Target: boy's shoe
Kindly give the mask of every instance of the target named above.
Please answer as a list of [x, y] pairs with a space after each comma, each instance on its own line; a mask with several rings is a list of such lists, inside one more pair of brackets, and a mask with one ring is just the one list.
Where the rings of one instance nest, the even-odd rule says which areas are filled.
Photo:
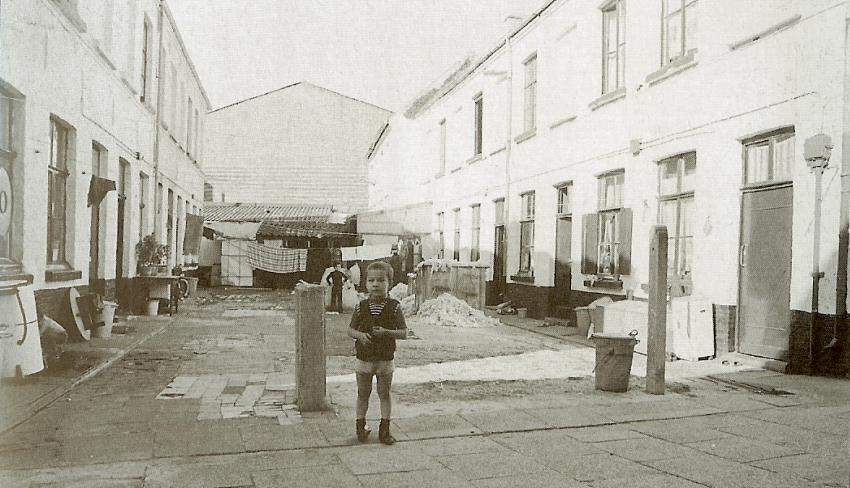
[[381, 419], [379, 426], [379, 441], [386, 445], [391, 445], [395, 443], [395, 440], [390, 433], [389, 429], [390, 421], [389, 419]]
[[371, 431], [366, 425], [366, 419], [356, 419], [356, 432], [358, 441], [362, 443], [367, 441], [368, 438]]

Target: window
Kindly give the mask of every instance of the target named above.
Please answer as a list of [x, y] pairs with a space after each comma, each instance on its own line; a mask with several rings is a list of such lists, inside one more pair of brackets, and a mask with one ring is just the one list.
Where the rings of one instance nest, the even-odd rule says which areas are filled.
[[505, 203], [504, 199], [499, 199], [494, 201], [495, 207], [495, 226], [504, 226], [506, 221], [505, 208]]
[[777, 131], [748, 140], [744, 142], [744, 185], [750, 185], [772, 183], [787, 181], [792, 179], [795, 148], [795, 137], [793, 128]]
[[597, 213], [583, 215], [583, 248], [582, 273], [596, 275], [604, 279], [611, 278], [618, 281], [620, 275], [630, 274], [630, 265], [632, 210], [623, 207], [623, 198], [624, 172], [619, 170], [599, 176], [598, 183], [599, 196]]
[[668, 282], [672, 285], [679, 285], [690, 295], [691, 275], [691, 261], [693, 254], [693, 235], [692, 226], [694, 203], [694, 183], [696, 172], [696, 153], [689, 153], [662, 160], [659, 164], [659, 224], [667, 226], [668, 232]]
[[602, 9], [603, 19], [603, 61], [602, 84], [602, 93], [607, 94], [624, 87], [625, 45], [625, 10], [623, 0], [612, 0]]
[[193, 108], [193, 101], [189, 97], [187, 102], [186, 123], [185, 131], [186, 135], [186, 153], [189, 154], [193, 152], [192, 145], [193, 139], [192, 135], [193, 125], [194, 125], [192, 119], [194, 111]]
[[174, 244], [174, 240], [176, 237], [174, 221], [175, 197], [174, 191], [172, 189], [168, 189], [167, 194], [167, 214], [165, 218], [167, 235], [166, 243], [169, 247], [169, 257], [175, 248]]
[[558, 215], [562, 215], [571, 214], [572, 212], [570, 200], [571, 187], [572, 187], [571, 183], [567, 183], [557, 187], [557, 203], [556, 212]]
[[142, 48], [141, 86], [140, 101], [150, 103], [151, 84], [152, 74], [152, 62], [151, 58], [152, 46], [151, 25], [150, 20], [145, 16], [143, 25]]
[[50, 155], [48, 171], [48, 190], [47, 261], [49, 265], [56, 264], [66, 264], [66, 233], [67, 183], [73, 148], [73, 138], [72, 129], [55, 118], [51, 118], [50, 137]]
[[155, 197], [154, 208], [155, 212], [154, 227], [154, 232], [159, 241], [161, 242], [162, 220], [162, 210], [164, 190], [162, 183], [157, 183]]
[[148, 216], [146, 210], [146, 204], [148, 192], [149, 177], [144, 173], [140, 171], [139, 178], [139, 195], [138, 199], [139, 217], [139, 229], [138, 236], [139, 242], [147, 234], [148, 220]]
[[446, 129], [446, 120], [444, 119], [439, 122], [439, 168], [438, 175], [445, 175], [446, 163], [446, 147], [447, 143], [446, 138], [447, 138]]
[[194, 146], [192, 154], [196, 160], [198, 158], [199, 150], [200, 131], [200, 127], [199, 114], [198, 109], [194, 109], [194, 131], [195, 137], [194, 142]]
[[481, 207], [479, 204], [471, 205], [471, 220], [472, 224], [471, 229], [471, 237], [470, 261], [478, 261], [480, 258], [480, 229], [481, 225], [480, 218], [480, 211]]
[[444, 251], [445, 247], [444, 242], [444, 212], [437, 213], [437, 235], [438, 253], [437, 258], [444, 258]]
[[474, 99], [474, 106], [475, 110], [474, 115], [474, 156], [479, 156], [482, 154], [483, 142], [483, 94], [478, 94]]
[[535, 210], [535, 192], [529, 192], [521, 195], [520, 245], [520, 252], [519, 273], [533, 275], [533, 265], [532, 261], [533, 253], [534, 226]]
[[537, 58], [536, 54], [525, 62], [524, 106], [524, 129], [526, 132], [534, 130], [536, 126], [536, 97], [537, 75]]
[[[161, 57], [160, 66], [162, 66], [162, 72], [160, 73], [162, 88], [158, 97], [162, 94], [162, 111], [160, 119], [162, 124], [167, 128], [169, 124], [170, 116], [169, 111], [170, 83], [170, 78], [168, 77], [167, 60], [167, 53], [163, 48], [161, 51]], [[148, 90], [150, 94], [152, 90]]]
[[454, 224], [454, 230], [453, 253], [453, 260], [460, 260], [460, 234], [461, 230], [460, 227], [460, 209], [458, 208], [453, 210]]
[[170, 78], [171, 82], [169, 91], [170, 93], [168, 101], [169, 125], [175, 136], [178, 134], [177, 127], [179, 119], [178, 116], [178, 84], [176, 69], [172, 61], [170, 65]]
[[0, 91], [0, 274], [7, 272], [18, 272], [20, 268], [13, 259], [12, 240], [17, 237], [12, 220], [13, 211], [22, 196], [15, 193], [15, 162], [17, 155], [15, 151], [15, 133], [13, 126], [17, 120], [15, 110], [21, 110], [23, 100], [8, 96], [6, 92]]
[[663, 0], [662, 53], [662, 66], [679, 58], [689, 55], [695, 48], [695, 41], [697, 25], [697, 18], [696, 14], [697, 0]]

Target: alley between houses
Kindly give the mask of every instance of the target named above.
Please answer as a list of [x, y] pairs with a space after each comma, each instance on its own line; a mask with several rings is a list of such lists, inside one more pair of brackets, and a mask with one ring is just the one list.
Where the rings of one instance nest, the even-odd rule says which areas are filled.
[[[850, 393], [842, 380], [785, 375], [723, 360], [669, 363], [668, 394], [656, 397], [643, 392], [642, 356], [636, 355], [630, 391], [620, 394], [593, 390], [593, 350], [566, 327], [515, 317], [489, 328], [453, 328], [424, 325], [412, 316], [407, 323], [416, 337], [399, 344], [394, 422], [399, 443], [391, 449], [374, 442], [359, 446], [353, 436], [354, 385], [350, 378], [351, 342], [345, 335], [349, 314], [326, 315], [328, 390], [332, 411], [301, 414], [294, 404], [294, 297], [289, 292], [219, 288], [185, 301], [175, 317], [125, 317], [116, 325], [114, 338], [70, 345], [65, 363], [21, 382], [5, 381], [2, 387], [4, 431], [0, 437], [0, 486], [112, 487], [433, 486], [716, 486], [847, 486], [847, 432], [835, 432], [834, 418], [850, 419]], [[377, 401], [370, 409], [370, 422], [376, 421]]]

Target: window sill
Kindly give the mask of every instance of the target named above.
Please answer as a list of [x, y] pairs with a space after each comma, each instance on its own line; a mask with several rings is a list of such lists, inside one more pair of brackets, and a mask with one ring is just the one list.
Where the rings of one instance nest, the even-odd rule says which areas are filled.
[[82, 272], [78, 270], [68, 269], [57, 269], [53, 270], [45, 270], [45, 281], [50, 282], [70, 281], [77, 280], [82, 278]]
[[13, 281], [18, 282], [23, 281], [29, 284], [33, 284], [33, 275], [20, 271], [19, 266], [11, 267], [7, 270], [0, 268], [0, 281], [5, 282], [9, 281]]
[[567, 117], [559, 120], [553, 123], [549, 126], [550, 130], [561, 126], [570, 122], [576, 121], [577, 117], [576, 115], [572, 115], [572, 116]]
[[536, 135], [536, 128], [535, 128], [528, 130], [517, 136], [514, 140], [515, 144], [519, 144], [528, 140], [532, 138]]
[[530, 274], [521, 273], [513, 275], [509, 278], [514, 282], [521, 283], [525, 283], [534, 284], [534, 276]]
[[506, 146], [501, 146], [501, 147], [495, 150], [490, 153], [490, 156], [493, 156], [502, 152], [506, 150]]
[[603, 95], [599, 97], [590, 103], [589, 106], [592, 111], [596, 110], [604, 106], [617, 101], [625, 98], [626, 94], [625, 88], [620, 88], [614, 91]]
[[696, 51], [694, 50], [685, 56], [679, 58], [668, 64], [659, 70], [649, 74], [644, 81], [648, 86], [652, 86], [696, 66], [698, 63], [695, 57]]
[[482, 160], [483, 159], [482, 154], [478, 154], [468, 159], [466, 162], [467, 165], [470, 165]]
[[440, 173], [435, 174], [433, 178], [435, 180], [437, 180], [445, 176], [445, 174], [444, 172], [440, 172]]
[[450, 170], [450, 174], [453, 174], [459, 171], [463, 168], [463, 166], [459, 166]]
[[583, 285], [590, 288], [595, 288], [615, 290], [623, 290], [623, 283], [621, 279], [595, 277], [588, 280], [584, 280]]

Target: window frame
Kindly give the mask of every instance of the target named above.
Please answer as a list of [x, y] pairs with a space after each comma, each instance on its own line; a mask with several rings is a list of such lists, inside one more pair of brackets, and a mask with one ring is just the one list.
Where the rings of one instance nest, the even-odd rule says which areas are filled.
[[556, 216], [560, 217], [563, 216], [568, 216], [572, 215], [572, 190], [573, 182], [567, 182], [556, 185]]
[[523, 87], [524, 120], [523, 122], [524, 132], [530, 132], [536, 130], [537, 122], [537, 94], [538, 72], [538, 54], [535, 52], [528, 57], [523, 63], [525, 75]]
[[[621, 248], [623, 244], [622, 239], [621, 217], [623, 213], [624, 205], [623, 192], [625, 184], [625, 169], [617, 169], [597, 176], [598, 184], [598, 194], [597, 211], [598, 219], [596, 233], [597, 237], [596, 250], [596, 276], [617, 279], [622, 275], [620, 262]], [[603, 249], [607, 249], [612, 259], [610, 271], [605, 271], [604, 253]], [[615, 202], [608, 202], [607, 194], [608, 184], [614, 184]], [[605, 232], [607, 222], [612, 222], [612, 228], [607, 229], [611, 232]], [[612, 238], [603, 242], [603, 236], [608, 236]]]
[[0, 243], [0, 276], [19, 273], [21, 269], [18, 251], [20, 247], [16, 239], [20, 238], [20, 231], [16, 222], [16, 209], [22, 202], [22, 193], [15, 191], [16, 179], [16, 165], [21, 164], [17, 157], [16, 147], [20, 141], [16, 139], [15, 125], [18, 118], [23, 119], [23, 106], [24, 100], [4, 91], [0, 85], [0, 117], [4, 118], [6, 122], [0, 123], [0, 128], [5, 127], [4, 134], [0, 139], [0, 169], [5, 171], [10, 183], [9, 193], [3, 192], [0, 196], [0, 204], [4, 213], [9, 210], [9, 223], [6, 232], [2, 237], [5, 243]]
[[471, 218], [471, 234], [470, 257], [470, 261], [473, 262], [477, 261], [481, 258], [480, 251], [480, 241], [481, 219], [481, 204], [474, 204], [470, 206]]
[[[793, 180], [793, 170], [794, 156], [797, 147], [795, 127], [785, 127], [742, 140], [742, 187], [747, 188], [785, 184]], [[768, 167], [767, 171], [768, 175], [767, 179], [752, 181], [748, 181], [750, 174], [749, 160], [750, 154], [748, 150], [752, 147], [768, 146]], [[786, 178], [779, 179], [775, 179], [775, 167], [776, 163], [775, 156], [776, 143], [784, 142], [792, 138], [794, 147], [792, 152], [791, 161], [792, 165]]]
[[484, 101], [483, 97], [483, 93], [479, 93], [473, 98], [474, 108], [474, 141], [473, 156], [481, 156], [483, 151], [483, 105]]
[[[684, 235], [683, 214], [683, 204], [695, 203], [695, 187], [683, 187], [688, 164], [688, 158], [692, 158], [694, 169], [694, 174], [696, 173], [697, 155], [695, 151], [690, 151], [665, 158], [657, 162], [658, 170], [657, 186], [658, 200], [658, 213], [657, 220], [660, 225], [668, 225], [668, 283], [678, 285], [685, 295], [690, 295], [693, 283], [692, 276], [692, 271], [689, 266], [687, 273], [681, 273], [682, 265], [681, 260], [692, 256], [682, 257], [682, 247], [686, 239], [690, 239], [693, 246], [694, 235]], [[663, 175], [666, 170], [665, 165], [674, 162], [676, 165], [676, 186], [674, 191], [665, 192], [662, 183]], [[664, 224], [664, 205], [675, 202], [675, 222], [668, 224]]]
[[[661, 29], [661, 65], [666, 66], [673, 63], [682, 58], [686, 58], [698, 50], [695, 46], [688, 49], [688, 36], [689, 36], [687, 16], [690, 8], [697, 9], [696, 5], [699, 0], [662, 0]], [[672, 15], [668, 10], [670, 2], [675, 2], [679, 4], [678, 9], [673, 12], [678, 13], [680, 20], [680, 36], [678, 50], [678, 54], [674, 56], [670, 56], [669, 25], [668, 21]], [[697, 35], [693, 33], [689, 35]]]
[[[602, 95], [612, 93], [625, 87], [625, 54], [626, 44], [625, 21], [625, 0], [612, 0], [600, 7], [602, 14]], [[616, 72], [614, 86], [609, 88], [609, 81], [611, 77], [609, 58], [613, 52], [615, 57]], [[609, 39], [612, 34], [609, 30], [609, 22], [613, 15], [616, 38], [613, 51], [609, 50]]]
[[460, 217], [461, 213], [461, 208], [454, 208], [453, 211], [454, 226], [453, 247], [453, 259], [459, 262], [460, 258], [460, 236], [461, 232], [460, 223], [461, 219]]
[[445, 212], [437, 212], [437, 231], [438, 237], [437, 241], [438, 245], [438, 258], [442, 259], [445, 254], [444, 228]]
[[520, 231], [519, 260], [518, 275], [534, 276], [534, 265], [533, 261], [534, 249], [535, 218], [536, 208], [536, 191], [529, 191], [520, 194], [521, 209], [520, 218]]
[[439, 163], [437, 176], [442, 176], [446, 174], [446, 163], [447, 141], [447, 119], [443, 118], [438, 124], [439, 136], [439, 144], [438, 149]]
[[147, 206], [147, 196], [149, 191], [148, 187], [149, 183], [149, 177], [146, 173], [139, 171], [139, 196], [138, 200], [139, 218], [139, 231], [138, 238], [140, 242], [148, 233], [147, 230], [148, 218], [146, 210]]
[[142, 52], [141, 82], [140, 91], [140, 101], [146, 104], [150, 104], [150, 97], [152, 85], [152, 46], [152, 23], [146, 14], [143, 19]]
[[[47, 267], [69, 267], [67, 257], [68, 245], [68, 204], [69, 200], [68, 189], [68, 181], [73, 163], [74, 137], [74, 128], [57, 117], [50, 116], [50, 145], [48, 165], [47, 232], [46, 255]], [[57, 182], [61, 183], [61, 196], [57, 195], [55, 190]], [[65, 145], [61, 150], [61, 157], [55, 153], [60, 150], [59, 145]], [[61, 142], [56, 139], [59, 133], [63, 134]], [[58, 244], [57, 248], [53, 247], [54, 242]], [[58, 166], [54, 163], [62, 163]]]

